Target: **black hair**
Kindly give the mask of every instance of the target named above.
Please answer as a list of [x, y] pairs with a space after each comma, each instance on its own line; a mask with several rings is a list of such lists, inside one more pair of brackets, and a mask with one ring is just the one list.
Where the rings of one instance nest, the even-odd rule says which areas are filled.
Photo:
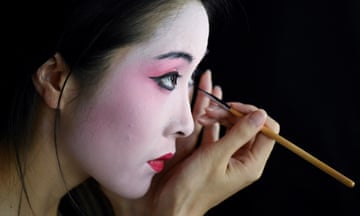
[[[60, 53], [70, 68], [71, 76], [80, 81], [80, 86], [84, 93], [101, 80], [102, 71], [106, 71], [111, 53], [122, 47], [145, 40], [150, 36], [162, 19], [171, 16], [171, 12], [187, 1], [181, 0], [102, 0], [89, 0], [39, 1], [18, 1], [16, 6], [10, 7], [10, 11], [17, 12], [13, 23], [8, 30], [13, 41], [10, 55], [14, 61], [8, 61], [11, 72], [6, 73], [6, 81], [2, 81], [1, 97], [9, 102], [1, 107], [0, 138], [0, 172], [6, 172], [12, 166], [16, 166], [17, 172], [21, 182], [25, 198], [31, 207], [24, 180], [27, 148], [29, 148], [27, 139], [31, 131], [30, 125], [39, 97], [32, 83], [32, 76], [40, 65], [56, 53]], [[211, 19], [221, 1], [201, 0]], [[96, 183], [91, 181], [86, 188], [94, 190]], [[54, 141], [56, 146], [56, 122], [54, 128]], [[73, 199], [70, 193], [64, 199]], [[59, 114], [56, 121], [60, 121]]]

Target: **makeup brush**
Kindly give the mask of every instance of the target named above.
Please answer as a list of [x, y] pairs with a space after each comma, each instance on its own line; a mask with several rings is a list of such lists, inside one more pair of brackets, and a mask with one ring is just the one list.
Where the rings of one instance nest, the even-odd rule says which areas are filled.
[[[294, 144], [285, 138], [276, 133], [267, 127], [262, 127], [261, 132], [270, 138], [274, 139], [278, 143], [299, 156], [313, 165], [331, 176], [351, 189], [355, 186], [355, 182], [342, 174], [336, 170], [326, 164], [315, 157]], [[208, 97], [214, 102], [224, 109], [236, 116], [239, 117], [243, 116], [244, 114], [235, 109], [229, 105], [225, 102], [215, 96], [200, 88], [197, 89]]]

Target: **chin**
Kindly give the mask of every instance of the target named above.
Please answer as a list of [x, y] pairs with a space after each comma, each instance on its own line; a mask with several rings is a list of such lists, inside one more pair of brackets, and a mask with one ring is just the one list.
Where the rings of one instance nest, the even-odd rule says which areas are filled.
[[122, 197], [128, 199], [135, 199], [142, 198], [148, 191], [150, 187], [151, 182], [137, 186], [133, 185], [127, 187], [126, 190], [120, 190], [122, 189], [116, 190], [116, 188], [113, 188], [112, 193], [117, 194]]
[[[139, 199], [145, 196], [145, 194], [149, 191], [147, 190], [133, 190], [133, 191], [125, 193], [121, 193], [118, 195], [126, 199]], [[115, 194], [117, 193], [115, 192], [114, 192]]]

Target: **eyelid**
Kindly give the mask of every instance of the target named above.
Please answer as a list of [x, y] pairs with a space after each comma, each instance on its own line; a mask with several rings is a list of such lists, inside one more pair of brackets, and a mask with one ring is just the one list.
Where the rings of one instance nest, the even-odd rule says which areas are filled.
[[[177, 85], [177, 80], [182, 77], [181, 76], [177, 70], [171, 72], [163, 74], [163, 75], [155, 77], [148, 77], [150, 78], [156, 82], [158, 86], [164, 89], [171, 91], [175, 89]], [[172, 79], [173, 78], [175, 79]]]
[[169, 72], [159, 76], [150, 76], [149, 78], [157, 80], [160, 79], [167, 77], [171, 75], [177, 75], [179, 78], [183, 76], [181, 75], [180, 74], [175, 68], [173, 71]]

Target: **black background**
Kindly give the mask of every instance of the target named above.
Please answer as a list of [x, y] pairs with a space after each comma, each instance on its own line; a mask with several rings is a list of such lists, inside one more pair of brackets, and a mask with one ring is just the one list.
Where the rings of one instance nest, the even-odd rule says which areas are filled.
[[337, 215], [360, 216], [360, 145], [359, 136], [360, 132], [359, 119], [359, 79], [357, 74], [360, 70], [360, 1], [290, 0], [277, 1], [255, 0], [242, 0], [240, 4], [234, 1], [230, 11], [232, 17], [222, 20], [216, 28], [216, 34], [211, 37], [209, 47], [208, 66], [212, 69], [215, 83], [221, 86], [224, 92], [224, 99], [228, 101], [239, 101], [253, 104], [264, 109], [282, 125], [280, 134], [351, 179], [357, 184], [354, 188], [349, 188], [280, 145], [276, 145], [260, 180], [239, 192], [208, 212], [207, 216], [220, 215]]
[[[238, 101], [253, 104], [264, 109], [282, 125], [280, 134], [355, 181], [357, 185], [353, 188], [347, 187], [281, 146], [276, 145], [262, 176], [257, 182], [242, 190], [208, 212], [207, 216], [222, 215], [244, 215], [248, 216], [271, 215], [336, 215], [360, 216], [360, 145], [359, 136], [360, 132], [359, 95], [358, 73], [360, 68], [360, 0], [329, 1], [321, 0], [279, 0], [275, 1], [261, 0], [242, 0], [243, 10], [238, 1], [233, 0], [234, 5], [230, 9], [231, 17], [223, 20], [216, 28], [216, 34], [211, 37], [208, 63], [213, 72], [215, 83], [222, 86], [224, 93], [224, 99], [228, 101]], [[29, 36], [20, 34], [24, 39]]]

